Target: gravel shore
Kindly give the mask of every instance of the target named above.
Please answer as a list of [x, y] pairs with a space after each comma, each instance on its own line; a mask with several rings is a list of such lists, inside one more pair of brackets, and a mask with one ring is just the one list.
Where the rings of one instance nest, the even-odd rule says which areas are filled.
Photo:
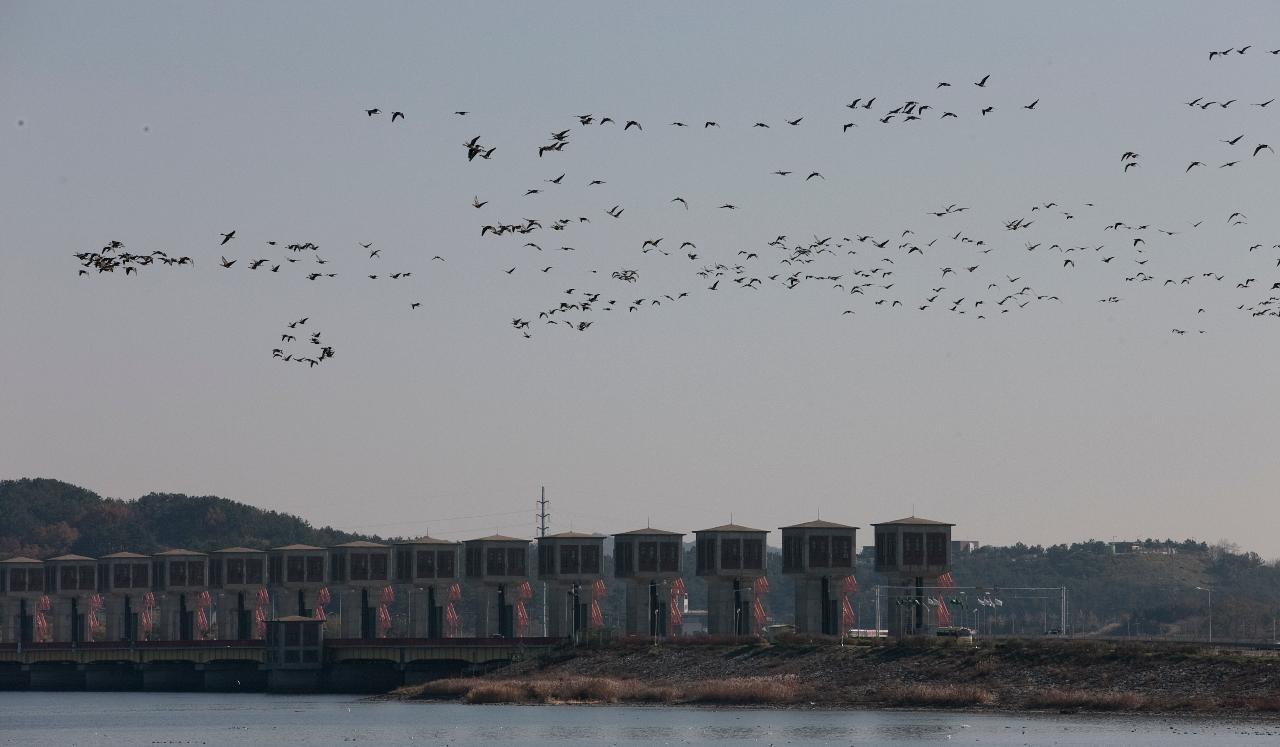
[[404, 700], [459, 699], [470, 702], [583, 702], [686, 703], [832, 708], [931, 707], [1004, 710], [1113, 711], [1219, 715], [1233, 713], [1280, 714], [1280, 657], [1171, 644], [1029, 639], [966, 643], [928, 639], [858, 642], [841, 646], [838, 641], [794, 636], [770, 644], [759, 641], [708, 644], [674, 643], [657, 646], [628, 641], [595, 648], [567, 648], [552, 654], [530, 658], [477, 678], [445, 680], [402, 689], [392, 696]]

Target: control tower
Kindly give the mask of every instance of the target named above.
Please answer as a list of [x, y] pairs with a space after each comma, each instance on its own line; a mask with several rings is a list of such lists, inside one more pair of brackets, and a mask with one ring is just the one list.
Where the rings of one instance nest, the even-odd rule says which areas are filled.
[[522, 632], [521, 617], [524, 609], [521, 588], [528, 588], [528, 568], [529, 540], [496, 534], [464, 542], [465, 554], [466, 592], [469, 596], [469, 623], [475, 637], [486, 638], [492, 637], [515, 638]]
[[888, 595], [887, 623], [890, 635], [899, 636], [925, 633], [925, 608], [927, 604], [924, 590], [927, 580], [931, 586], [936, 584], [938, 577], [951, 571], [951, 537], [953, 524], [913, 516], [893, 521], [873, 524], [875, 540], [875, 570], [887, 576], [891, 584]]
[[840, 635], [843, 624], [842, 598], [848, 579], [853, 576], [855, 568], [856, 527], [822, 520], [815, 520], [782, 528], [783, 574], [795, 576], [795, 623], [797, 632]]
[[682, 533], [647, 527], [614, 535], [614, 576], [625, 581], [625, 613], [624, 627], [627, 634], [663, 638], [680, 632], [673, 624], [671, 611], [674, 585], [681, 577], [683, 550]]
[[396, 543], [395, 577], [409, 610], [408, 637], [437, 639], [447, 637], [451, 626], [448, 611], [453, 588], [459, 584], [461, 543], [425, 536]]
[[765, 555], [766, 530], [755, 529], [731, 523], [713, 528], [695, 531], [697, 564], [696, 573], [706, 580], [708, 599], [708, 632], [713, 635], [747, 635], [757, 631], [763, 609], [763, 600], [757, 597], [755, 581], [766, 576]]
[[537, 541], [538, 578], [548, 584], [545, 602], [547, 614], [547, 637], [573, 637], [587, 629], [591, 621], [591, 606], [595, 582], [603, 579], [603, 547], [604, 535], [569, 531], [540, 537]]

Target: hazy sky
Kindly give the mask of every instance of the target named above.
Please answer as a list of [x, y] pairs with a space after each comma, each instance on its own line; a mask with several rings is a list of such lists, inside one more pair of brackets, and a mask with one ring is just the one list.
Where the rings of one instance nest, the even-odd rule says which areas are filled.
[[[689, 531], [729, 520], [770, 529], [817, 515], [864, 526], [911, 513], [956, 522], [956, 535], [991, 543], [1144, 536], [1231, 539], [1270, 558], [1279, 554], [1275, 441], [1280, 320], [1236, 309], [1265, 299], [1280, 276], [1280, 156], [1249, 156], [1255, 144], [1280, 141], [1280, 105], [1249, 106], [1280, 95], [1280, 11], [1275, 3], [1161, 3], [552, 3], [0, 3], [0, 477], [55, 476], [117, 498], [157, 491], [220, 495], [347, 529], [466, 538], [495, 531], [530, 536], [538, 485], [547, 485], [555, 528], [616, 532], [645, 524]], [[791, 274], [769, 239], [856, 238], [822, 263], [826, 273], [894, 264], [901, 307], [876, 306], [823, 283], [709, 291], [697, 267], [758, 252], [749, 274]], [[195, 257], [196, 266], [79, 277], [73, 255], [113, 241]], [[535, 318], [574, 289], [629, 301], [688, 291], [680, 302], [602, 315], [582, 334]], [[287, 322], [306, 316], [338, 355], [313, 370], [271, 358]], [[298, 269], [248, 271], [249, 260], [286, 256], [266, 241], [316, 243], [338, 277], [308, 282]], [[1008, 276], [1058, 298], [1006, 314], [948, 313], [946, 300], [1000, 297]], [[479, 237], [481, 224], [583, 216], [592, 222], [518, 237]], [[909, 98], [935, 106], [920, 122], [880, 124], [876, 118]], [[696, 242], [700, 260], [640, 252], [643, 240], [663, 236], [665, 248]], [[644, 132], [576, 123], [586, 113], [643, 122]], [[478, 134], [496, 153], [468, 164], [462, 143]], [[539, 159], [535, 147], [571, 128], [569, 148]], [[923, 256], [896, 249], [906, 229], [919, 244], [940, 238]], [[1208, 50], [1248, 45], [1249, 53], [1209, 62]], [[1205, 110], [1182, 105], [1198, 96], [1237, 104]], [[956, 231], [985, 241], [989, 254], [950, 239]], [[1122, 173], [1120, 154], [1139, 151], [1142, 166]], [[634, 287], [608, 276], [624, 267], [641, 275]], [[855, 241], [865, 234], [892, 239], [885, 251]], [[954, 203], [971, 209], [942, 219], [926, 214]], [[511, 328], [512, 318], [533, 319], [531, 340]], [[1038, 223], [1012, 233], [1003, 224], [1021, 216]], [[876, 95], [875, 112], [843, 106]], [[1150, 230], [1104, 232], [1116, 220]], [[918, 311], [936, 285], [946, 299]]]

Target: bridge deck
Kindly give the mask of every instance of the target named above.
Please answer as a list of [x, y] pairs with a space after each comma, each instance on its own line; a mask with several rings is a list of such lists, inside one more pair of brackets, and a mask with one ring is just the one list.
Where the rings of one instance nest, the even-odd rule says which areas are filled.
[[[267, 647], [262, 640], [176, 641], [52, 643], [0, 644], [0, 664], [72, 663], [79, 664], [126, 662], [137, 664], [179, 661], [203, 664], [220, 661], [267, 663]], [[562, 638], [493, 639], [452, 638], [448, 639], [326, 639], [323, 643], [325, 663], [356, 661], [383, 661], [402, 665], [416, 661], [448, 660], [478, 663], [500, 660], [516, 660], [531, 654], [546, 651], [562, 644]]]

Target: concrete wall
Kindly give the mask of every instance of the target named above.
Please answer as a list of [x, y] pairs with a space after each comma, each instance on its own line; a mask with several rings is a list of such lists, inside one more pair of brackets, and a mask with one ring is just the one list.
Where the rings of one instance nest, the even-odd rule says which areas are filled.
[[712, 635], [732, 635], [749, 634], [753, 631], [752, 603], [755, 597], [752, 579], [742, 579], [738, 581], [737, 604], [735, 600], [734, 579], [715, 577], [706, 578], [708, 601], [708, 633]]

